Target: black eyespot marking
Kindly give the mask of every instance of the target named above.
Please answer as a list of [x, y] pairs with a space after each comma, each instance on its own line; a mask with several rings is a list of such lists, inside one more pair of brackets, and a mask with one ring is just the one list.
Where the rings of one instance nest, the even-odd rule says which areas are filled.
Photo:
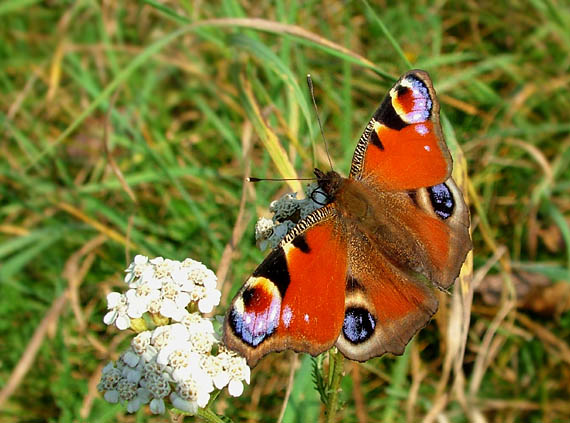
[[408, 87], [401, 85], [397, 87], [397, 94], [398, 96], [402, 96], [408, 93], [410, 90]]
[[311, 249], [307, 243], [306, 241], [305, 234], [300, 234], [302, 235], [299, 235], [293, 239], [292, 243], [295, 247], [299, 249], [304, 253], [308, 254], [311, 250]]
[[435, 213], [442, 219], [444, 220], [450, 217], [453, 213], [455, 202], [452, 194], [448, 187], [443, 182], [442, 184], [436, 185], [432, 187], [427, 188], [430, 196], [430, 200]]
[[370, 312], [364, 308], [358, 307], [351, 307], [346, 310], [343, 325], [343, 334], [347, 340], [354, 344], [358, 344], [364, 342], [370, 338], [374, 332], [376, 321]]
[[276, 285], [281, 295], [281, 298], [283, 298], [290, 282], [290, 277], [284, 250], [279, 246], [272, 251], [269, 255], [253, 273], [253, 277], [262, 277], [268, 279]]
[[377, 147], [382, 151], [384, 151], [384, 147], [377, 134], [376, 130], [373, 130], [370, 135], [369, 139], [371, 144], [375, 145]]
[[387, 95], [384, 99], [381, 105], [377, 110], [373, 116], [375, 120], [389, 128], [400, 131], [409, 124], [405, 123], [397, 113], [392, 104], [392, 101], [390, 95]]
[[244, 305], [246, 308], [250, 307], [255, 297], [256, 292], [255, 288], [249, 288], [245, 289], [242, 295], [244, 303]]

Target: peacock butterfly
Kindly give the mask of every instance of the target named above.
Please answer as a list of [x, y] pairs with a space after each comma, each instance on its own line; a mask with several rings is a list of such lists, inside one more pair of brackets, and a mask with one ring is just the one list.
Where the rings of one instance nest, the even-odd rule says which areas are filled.
[[445, 290], [453, 284], [471, 247], [469, 213], [461, 192], [451, 177], [452, 160], [443, 136], [439, 120], [439, 106], [429, 74], [420, 70], [412, 70], [401, 77], [392, 88], [370, 120], [356, 146], [348, 179], [331, 170], [325, 173], [315, 168], [318, 185], [327, 194], [327, 204], [302, 219], [256, 269], [233, 300], [224, 322], [224, 343], [244, 356], [252, 367], [267, 353], [289, 349], [316, 355], [336, 346], [348, 358], [361, 361], [387, 353], [402, 354], [407, 343], [427, 323], [439, 307], [432, 286]]

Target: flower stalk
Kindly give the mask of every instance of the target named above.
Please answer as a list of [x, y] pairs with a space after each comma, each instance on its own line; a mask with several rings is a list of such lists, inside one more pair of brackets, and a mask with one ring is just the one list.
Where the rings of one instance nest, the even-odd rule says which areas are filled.
[[328, 399], [325, 410], [326, 423], [331, 423], [335, 421], [335, 418], [338, 408], [340, 385], [343, 376], [344, 360], [344, 356], [335, 347], [329, 351], [329, 392]]

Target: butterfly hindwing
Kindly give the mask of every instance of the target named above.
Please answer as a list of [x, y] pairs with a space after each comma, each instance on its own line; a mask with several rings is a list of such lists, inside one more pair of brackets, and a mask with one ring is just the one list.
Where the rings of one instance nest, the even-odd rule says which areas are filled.
[[414, 70], [403, 75], [392, 88], [372, 117], [358, 143], [353, 158], [350, 174], [350, 178], [370, 180], [386, 191], [398, 191], [415, 189], [435, 185], [445, 181], [451, 175], [452, 163], [448, 149], [443, 138], [439, 118], [439, 105], [430, 79], [426, 71]]
[[[345, 356], [351, 359], [361, 361], [387, 353], [402, 354], [405, 347], [415, 333], [425, 326], [437, 309], [438, 302], [432, 290], [411, 273], [404, 272], [396, 267], [372, 244], [363, 236], [352, 238], [360, 240], [352, 243], [351, 248], [360, 251], [367, 251], [367, 258], [370, 262], [349, 258], [349, 269], [346, 282], [345, 315], [342, 330], [337, 341], [336, 345]], [[349, 257], [359, 257], [358, 253], [351, 255], [349, 250]]]
[[224, 341], [229, 347], [245, 356], [250, 366], [254, 365], [267, 352], [289, 349], [306, 352], [316, 355], [330, 348], [335, 342], [343, 322], [347, 252], [346, 239], [339, 230], [338, 222], [334, 207], [330, 205], [315, 211], [297, 225], [260, 265], [246, 282], [232, 303], [225, 320]]
[[469, 229], [470, 224], [469, 211], [462, 194], [452, 178], [448, 178], [445, 182], [428, 188], [421, 188], [410, 194], [415, 207], [407, 213], [401, 213], [402, 224], [406, 225], [418, 244], [423, 246], [426, 253], [421, 269], [416, 269], [441, 289], [447, 289], [452, 285], [460, 271], [462, 265], [468, 252], [472, 247]]

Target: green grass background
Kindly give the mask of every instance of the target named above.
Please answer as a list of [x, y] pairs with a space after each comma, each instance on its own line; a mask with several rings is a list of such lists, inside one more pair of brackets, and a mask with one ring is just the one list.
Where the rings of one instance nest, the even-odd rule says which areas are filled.
[[[311, 176], [313, 165], [328, 166], [304, 79], [311, 72], [334, 166], [346, 175], [355, 144], [370, 116], [393, 81], [411, 67], [430, 71], [441, 103], [448, 142], [463, 149], [468, 175], [464, 188], [472, 206], [475, 278], [496, 273], [504, 283], [496, 304], [484, 304], [476, 293], [464, 361], [441, 388], [451, 312], [448, 307], [418, 336], [401, 358], [385, 357], [362, 364], [347, 363], [339, 422], [417, 422], [570, 422], [570, 313], [563, 309], [544, 314], [512, 307], [518, 272], [547, 277], [547, 281], [569, 283], [570, 207], [570, 5], [562, 0], [360, 2], [356, 1], [110, 1], [2, 0], [0, 12], [0, 387], [11, 396], [0, 398], [0, 421], [61, 422], [166, 421], [143, 410], [128, 416], [121, 406], [106, 404], [95, 391], [101, 364], [118, 356], [129, 340], [102, 323], [108, 291], [121, 289], [122, 271], [134, 254], [198, 259], [216, 271], [236, 227], [245, 230], [232, 254], [226, 280], [226, 302], [263, 257], [252, 237], [256, 216], [267, 215], [268, 202], [299, 184], [271, 183], [243, 186], [246, 172], [258, 177]], [[292, 353], [268, 355], [253, 372], [252, 383], [240, 399], [221, 394], [215, 409], [237, 421], [274, 422], [280, 413], [288, 384]], [[310, 360], [302, 358], [288, 404], [284, 422], [316, 422], [323, 413], [310, 378]]]

